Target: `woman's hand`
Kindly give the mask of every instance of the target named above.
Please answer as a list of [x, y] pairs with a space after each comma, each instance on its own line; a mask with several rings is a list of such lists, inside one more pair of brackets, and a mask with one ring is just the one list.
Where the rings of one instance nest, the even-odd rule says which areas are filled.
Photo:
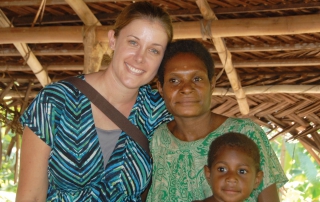
[[16, 202], [36, 201], [40, 201], [42, 202], [46, 201], [47, 192], [48, 186], [48, 159], [50, 154], [51, 148], [31, 131], [28, 127], [25, 127], [22, 137], [22, 142], [20, 162], [20, 170], [18, 188], [16, 196]]

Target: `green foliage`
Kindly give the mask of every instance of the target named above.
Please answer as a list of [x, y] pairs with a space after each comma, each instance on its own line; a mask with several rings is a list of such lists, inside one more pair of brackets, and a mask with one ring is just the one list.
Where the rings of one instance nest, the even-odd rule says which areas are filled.
[[317, 187], [320, 187], [320, 177], [318, 174], [320, 170], [320, 166], [316, 164], [316, 163], [309, 153], [308, 153], [300, 143], [291, 143], [285, 142], [286, 150], [289, 154], [291, 158], [286, 159], [291, 162], [291, 166], [285, 168], [286, 173], [288, 173], [290, 177], [290, 181], [296, 181], [303, 182], [296, 185], [295, 189], [301, 191], [301, 197], [315, 199], [320, 197], [320, 189]]
[[17, 186], [14, 182], [14, 169], [16, 161], [16, 153], [15, 149], [13, 149], [11, 155], [9, 156], [6, 155], [8, 146], [10, 142], [13, 135], [14, 134], [4, 134], [2, 131], [2, 154], [1, 159], [2, 157], [2, 163], [0, 169], [0, 191], [16, 192]]
[[[282, 162], [283, 168], [289, 180], [284, 187], [285, 192], [283, 196], [283, 202], [320, 202], [320, 175], [319, 177], [320, 170], [320, 166], [315, 162], [313, 158], [299, 142], [295, 141], [296, 142], [285, 142], [285, 147], [284, 162]], [[281, 149], [283, 142], [283, 137], [278, 137], [276, 140], [271, 142], [271, 145], [279, 158], [281, 154]]]

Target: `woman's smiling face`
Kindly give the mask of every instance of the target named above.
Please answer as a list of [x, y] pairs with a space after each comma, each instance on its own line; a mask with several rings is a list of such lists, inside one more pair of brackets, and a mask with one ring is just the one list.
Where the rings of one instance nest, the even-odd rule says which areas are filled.
[[108, 32], [109, 41], [109, 45], [114, 51], [113, 58], [111, 64], [108, 68], [112, 73], [116, 82], [120, 83], [128, 88], [132, 88], [133, 89], [138, 88], [142, 85], [146, 84], [154, 78], [156, 74], [167, 45], [168, 39], [165, 29], [160, 22], [156, 20], [152, 21], [147, 19], [138, 19], [133, 21], [121, 30], [118, 37], [114, 37], [114, 31], [112, 30]]
[[189, 53], [179, 53], [171, 58], [165, 65], [164, 78], [164, 82], [162, 87], [158, 82], [158, 88], [160, 93], [163, 97], [166, 103], [166, 106], [170, 113], [171, 113], [176, 117], [194, 117], [210, 112], [211, 97], [213, 89], [209, 79], [206, 67], [202, 60], [193, 54]]

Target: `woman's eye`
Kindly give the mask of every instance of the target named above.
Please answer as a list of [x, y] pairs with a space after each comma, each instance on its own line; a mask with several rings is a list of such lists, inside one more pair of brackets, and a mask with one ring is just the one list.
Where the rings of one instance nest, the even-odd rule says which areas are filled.
[[197, 82], [202, 80], [202, 78], [198, 77], [194, 78], [195, 79], [193, 80]]
[[169, 82], [172, 83], [178, 83], [178, 80], [176, 79], [169, 79]]
[[244, 169], [240, 169], [239, 172], [239, 174], [246, 174], [247, 172], [248, 171]]
[[216, 169], [220, 172], [226, 172], [227, 170], [227, 169], [223, 167], [219, 167]]
[[137, 42], [132, 40], [129, 40], [129, 44], [133, 45], [137, 45]]
[[159, 51], [155, 49], [151, 49], [150, 52], [152, 52], [154, 54], [159, 54]]

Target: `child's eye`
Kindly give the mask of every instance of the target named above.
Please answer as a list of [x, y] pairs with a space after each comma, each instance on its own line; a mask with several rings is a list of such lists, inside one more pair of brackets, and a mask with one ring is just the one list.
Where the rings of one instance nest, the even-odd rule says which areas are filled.
[[227, 170], [227, 169], [223, 167], [219, 167], [216, 169], [220, 172], [226, 172]]
[[247, 172], [247, 170], [243, 169], [241, 169], [237, 172], [239, 172], [239, 174], [246, 174]]

